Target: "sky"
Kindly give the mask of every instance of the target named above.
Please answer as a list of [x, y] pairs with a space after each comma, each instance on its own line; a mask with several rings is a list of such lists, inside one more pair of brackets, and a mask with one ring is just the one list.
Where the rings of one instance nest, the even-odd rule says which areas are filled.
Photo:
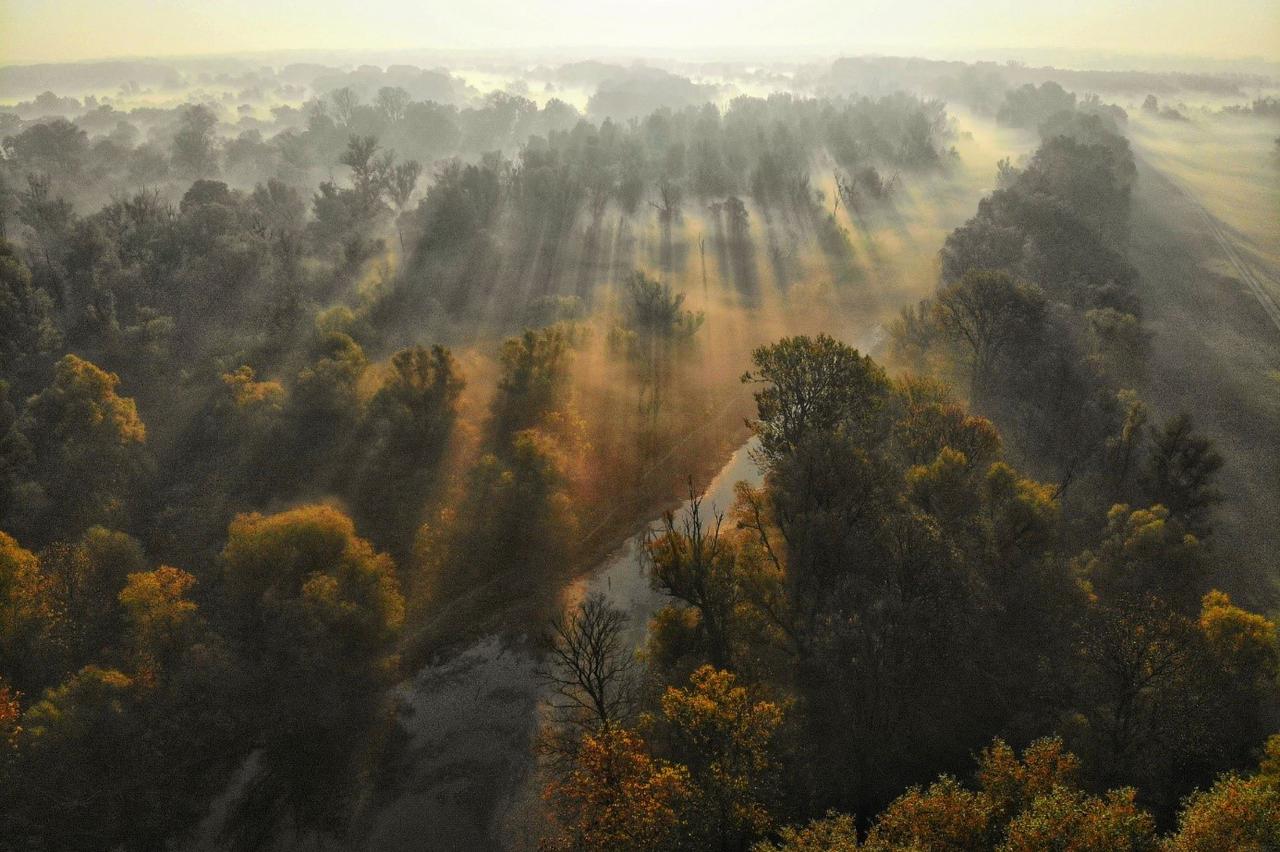
[[0, 64], [124, 57], [202, 55], [290, 49], [506, 49], [607, 48], [617, 50], [746, 53], [751, 51], [950, 52], [992, 49], [1067, 49], [1147, 55], [1280, 59], [1280, 0], [911, 0], [484, 0], [115, 0], [0, 0]]

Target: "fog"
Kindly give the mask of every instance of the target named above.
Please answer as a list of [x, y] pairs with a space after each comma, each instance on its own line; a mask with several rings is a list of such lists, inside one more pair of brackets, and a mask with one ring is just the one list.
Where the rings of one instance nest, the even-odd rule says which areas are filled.
[[1011, 15], [1006, 4], [985, 0], [961, 6], [933, 0], [904, 3], [870, 0], [854, 4], [817, 0], [788, 4], [707, 2], [690, 5], [667, 0], [646, 4], [491, 0], [466, 4], [427, 3], [381, 0], [356, 8], [329, 0], [317, 0], [303, 7], [293, 3], [260, 4], [240, 0], [198, 7], [127, 0], [106, 7], [88, 0], [11, 0], [6, 5], [5, 41], [0, 51], [15, 62], [244, 51], [331, 48], [400, 49], [425, 47], [480, 49], [624, 49], [632, 52], [718, 50], [722, 55], [752, 52], [758, 56], [799, 49], [886, 51], [1045, 49], [1151, 53], [1210, 58], [1273, 57], [1280, 17], [1267, 0], [1226, 0], [1208, 17], [1193, 0], [1168, 0], [1157, 5], [1116, 5], [1095, 0], [1064, 6], [1046, 3], [1028, 4]]
[[[1271, 2], [1127, 4], [765, 3], [274, 3], [14, 2], [0, 9], [0, 836], [35, 849], [721, 850], [1039, 848], [1054, 837], [1098, 836], [1081, 850], [1235, 848], [1245, 836], [1274, 840], [1280, 707], [1280, 14]], [[943, 808], [982, 830], [958, 842], [922, 816]]]

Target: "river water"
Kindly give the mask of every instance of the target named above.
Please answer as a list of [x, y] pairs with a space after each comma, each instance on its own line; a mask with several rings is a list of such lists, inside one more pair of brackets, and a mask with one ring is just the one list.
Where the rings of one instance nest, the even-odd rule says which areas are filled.
[[[541, 659], [528, 638], [512, 640], [493, 635], [479, 641], [450, 659], [424, 668], [397, 689], [404, 708], [401, 721], [408, 740], [392, 794], [366, 806], [356, 832], [358, 848], [388, 852], [442, 852], [456, 850], [498, 850], [520, 852], [536, 848], [542, 822], [534, 746], [544, 694], [536, 673]], [[569, 603], [598, 592], [628, 615], [626, 639], [634, 649], [642, 645], [650, 617], [664, 604], [664, 596], [652, 588], [640, 557], [648, 533], [662, 527], [656, 518], [647, 529], [626, 540], [612, 555], [565, 590]], [[757, 442], [754, 438], [739, 448], [703, 491], [700, 508], [704, 522], [713, 522], [715, 513], [726, 513], [733, 503], [735, 485], [742, 480], [758, 485], [762, 477], [751, 456]], [[861, 352], [876, 353], [887, 336], [883, 327], [875, 324], [854, 337]], [[688, 510], [687, 500], [678, 511]]]
[[[540, 661], [531, 642], [489, 636], [442, 663], [426, 667], [398, 688], [404, 709], [401, 721], [408, 738], [394, 795], [382, 802], [368, 805], [357, 832], [362, 850], [525, 850], [537, 846], [539, 795], [532, 742], [539, 723], [542, 692], [536, 673]], [[647, 531], [634, 535], [597, 568], [573, 584], [566, 594], [570, 601], [598, 592], [628, 614], [627, 639], [634, 648], [642, 643], [649, 618], [663, 604], [663, 596], [651, 587], [640, 558]], [[732, 506], [734, 485], [741, 480], [757, 483], [761, 477], [749, 454], [755, 440], [738, 449], [704, 491], [701, 509], [705, 521]]]

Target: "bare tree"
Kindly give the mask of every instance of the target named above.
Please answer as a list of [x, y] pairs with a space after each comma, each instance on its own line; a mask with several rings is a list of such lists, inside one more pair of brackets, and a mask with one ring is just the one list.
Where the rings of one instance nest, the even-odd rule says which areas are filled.
[[[398, 214], [403, 214], [415, 189], [422, 170], [420, 163], [415, 160], [407, 160], [389, 168], [386, 180], [389, 195], [396, 207]], [[404, 242], [403, 235], [398, 216], [397, 221], [397, 227], [402, 255], [404, 252]]]
[[704, 302], [706, 302], [708, 285], [707, 280], [707, 271], [705, 257], [705, 238], [701, 233], [698, 239], [701, 267]]
[[679, 519], [671, 511], [664, 514], [662, 531], [648, 540], [646, 551], [649, 571], [654, 585], [665, 594], [697, 610], [699, 614], [699, 628], [706, 640], [710, 662], [721, 668], [730, 665], [730, 620], [741, 593], [735, 581], [735, 551], [721, 536], [723, 514], [713, 511], [710, 525], [704, 522], [701, 510], [702, 500], [689, 480], [690, 503]]
[[350, 87], [344, 87], [329, 93], [334, 105], [336, 120], [345, 127], [350, 124], [361, 99]]
[[683, 192], [680, 185], [664, 178], [658, 185], [658, 192], [661, 203], [650, 201], [650, 205], [658, 211], [660, 222], [665, 226], [669, 226], [673, 221], [678, 223], [681, 219], [681, 206], [683, 198]]
[[386, 152], [381, 156], [377, 156], [379, 146], [377, 137], [352, 135], [349, 139], [347, 148], [339, 158], [339, 162], [351, 168], [353, 187], [361, 206], [361, 212], [365, 215], [372, 213], [377, 206], [385, 181], [386, 173], [391, 167], [392, 152]]
[[596, 594], [551, 622], [552, 648], [547, 665], [538, 671], [538, 675], [550, 688], [552, 695], [550, 702], [564, 726], [602, 730], [624, 724], [634, 711], [637, 660], [623, 638], [627, 615], [609, 604], [603, 595]]
[[388, 122], [394, 124], [403, 119], [405, 111], [411, 100], [410, 94], [401, 87], [381, 87], [375, 99], [375, 106]]

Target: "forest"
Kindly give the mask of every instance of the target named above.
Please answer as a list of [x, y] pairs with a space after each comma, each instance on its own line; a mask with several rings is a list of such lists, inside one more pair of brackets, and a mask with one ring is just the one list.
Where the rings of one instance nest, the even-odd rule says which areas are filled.
[[[112, 62], [0, 67], [0, 850], [542, 849], [561, 850], [1205, 852], [1280, 848], [1280, 271], [1275, 214], [1280, 197], [1279, 76], [1112, 71], [856, 56], [805, 65], [578, 62], [445, 68], [399, 64]], [[1233, 191], [1199, 144], [1234, 153]]]

